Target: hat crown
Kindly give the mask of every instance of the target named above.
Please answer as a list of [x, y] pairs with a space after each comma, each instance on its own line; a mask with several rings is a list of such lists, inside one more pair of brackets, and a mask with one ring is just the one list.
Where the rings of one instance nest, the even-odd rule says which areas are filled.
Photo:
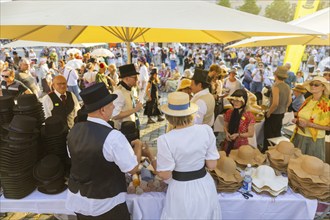
[[260, 165], [257, 169], [256, 167], [255, 176], [256, 178], [261, 179], [274, 179], [272, 178], [276, 177], [275, 172], [270, 166], [264, 165]]
[[254, 151], [252, 147], [248, 145], [242, 145], [238, 150], [238, 157], [240, 157], [240, 158], [245, 160], [249, 160], [253, 158], [254, 158]]
[[57, 134], [62, 131], [64, 126], [65, 126], [62, 121], [62, 119], [57, 116], [50, 116], [52, 117], [48, 117], [45, 121], [45, 129], [46, 135], [49, 134]]
[[87, 106], [96, 102], [102, 99], [106, 96], [110, 94], [106, 87], [104, 83], [96, 83], [98, 84], [89, 87], [83, 90], [80, 94], [80, 95], [83, 100], [85, 105]]
[[183, 89], [187, 88], [191, 86], [191, 80], [189, 79], [183, 79], [181, 82], [180, 87], [177, 89]]
[[309, 174], [318, 176], [322, 174], [323, 172], [324, 166], [323, 161], [318, 158], [311, 156], [304, 155], [304, 157], [301, 164], [301, 168], [307, 173]]
[[37, 95], [31, 94], [26, 94], [18, 96], [17, 100], [17, 104], [18, 108], [24, 108], [34, 106], [38, 104], [38, 100], [36, 96]]
[[189, 104], [189, 95], [185, 93], [181, 92], [173, 92], [168, 95], [168, 104], [171, 105], [184, 105]]
[[50, 179], [56, 175], [58, 174], [59, 170], [63, 169], [63, 166], [59, 157], [53, 154], [51, 154], [44, 157], [37, 166], [36, 170], [37, 178], [43, 179], [45, 180]]
[[194, 74], [192, 78], [192, 80], [199, 81], [199, 82], [208, 83], [209, 85], [210, 81], [210, 77], [208, 77], [208, 71], [197, 68], [196, 68], [194, 72]]
[[120, 77], [122, 78], [135, 75], [139, 74], [136, 70], [134, 64], [126, 64], [128, 65], [123, 65], [118, 68], [120, 73]]
[[3, 109], [9, 110], [7, 109], [12, 109], [15, 104], [14, 101], [14, 97], [12, 96], [0, 96], [0, 110]]
[[282, 66], [278, 66], [274, 73], [274, 75], [284, 78], [287, 78], [288, 76], [288, 69], [286, 67]]
[[9, 125], [9, 129], [14, 131], [28, 133], [33, 133], [35, 128], [36, 128], [37, 122], [38, 121], [34, 118], [29, 116], [23, 115], [15, 115]]
[[288, 141], [282, 141], [276, 146], [276, 150], [283, 154], [288, 155], [292, 155], [294, 151], [294, 147], [293, 143], [292, 143]]
[[222, 172], [230, 175], [234, 175], [236, 171], [236, 165], [235, 161], [231, 158], [224, 156], [220, 158], [218, 163], [217, 164], [218, 169]]

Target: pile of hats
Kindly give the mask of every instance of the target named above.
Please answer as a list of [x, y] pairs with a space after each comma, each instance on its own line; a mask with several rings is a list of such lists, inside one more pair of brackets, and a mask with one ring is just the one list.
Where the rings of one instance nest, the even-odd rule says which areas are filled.
[[36, 119], [37, 121], [37, 128], [40, 129], [42, 124], [44, 123], [45, 119], [42, 103], [39, 102], [35, 94], [26, 94], [24, 95], [18, 96], [17, 100], [17, 104], [13, 109], [14, 115], [25, 115], [30, 116]]
[[251, 164], [251, 166], [258, 166], [264, 163], [266, 159], [267, 156], [263, 154], [256, 148], [254, 148], [249, 145], [242, 145], [236, 150], [231, 150], [229, 157], [233, 159], [237, 163], [239, 168], [246, 169], [244, 168], [248, 165], [246, 164]]
[[[41, 128], [41, 138], [44, 151], [44, 155], [50, 154], [54, 154], [58, 156], [61, 160], [63, 164], [67, 164], [69, 160], [68, 154], [67, 151], [66, 139], [68, 132], [68, 128], [66, 124], [64, 124], [62, 120], [57, 116], [50, 116], [52, 117], [48, 117], [45, 121], [45, 125]], [[67, 167], [65, 167], [65, 169], [70, 169]]]
[[260, 193], [266, 192], [272, 196], [277, 196], [281, 193], [287, 191], [288, 185], [288, 178], [280, 175], [281, 176], [276, 176], [274, 169], [269, 166], [265, 165], [262, 165], [252, 171], [252, 188], [253, 188], [255, 192]]
[[65, 183], [65, 177], [64, 179], [65, 173], [63, 163], [59, 157], [53, 154], [48, 154], [50, 155], [47, 155], [38, 162], [35, 166], [33, 170], [33, 175], [37, 181], [38, 191], [39, 191], [46, 194], [57, 194], [62, 192], [68, 187]]
[[[13, 117], [13, 108], [15, 104], [14, 101], [14, 97], [12, 96], [0, 96], [0, 123], [1, 125], [5, 124], [10, 123]], [[0, 128], [0, 138], [7, 132], [3, 131], [2, 127], [0, 127]]]
[[242, 188], [242, 183], [243, 179], [239, 172], [236, 169], [236, 165], [235, 161], [231, 158], [227, 157], [225, 151], [220, 151], [220, 157], [217, 162], [217, 166], [214, 171], [210, 171], [211, 176], [212, 176], [216, 183], [216, 187], [218, 192], [233, 192], [237, 191], [241, 186]]
[[281, 141], [276, 145], [272, 147], [269, 147], [267, 152], [266, 153], [271, 167], [281, 172], [287, 172], [287, 168], [289, 161], [291, 158], [295, 159], [301, 156], [302, 154], [300, 149], [294, 147], [293, 143], [292, 143], [288, 141]]
[[1, 182], [4, 192], [5, 198], [19, 199], [24, 197], [31, 193], [35, 188], [35, 181], [33, 177], [33, 167], [37, 161], [37, 151], [39, 134], [39, 130], [36, 129], [37, 123], [36, 119], [28, 116], [20, 115], [15, 115], [10, 123], [2, 126], [9, 133], [1, 139], [4, 143], [0, 150], [0, 168]]
[[296, 192], [301, 194], [305, 197], [311, 199], [317, 199], [321, 201], [328, 202], [330, 201], [330, 165], [315, 157], [306, 155], [302, 155], [301, 157], [294, 159], [290, 159], [288, 166], [288, 174], [290, 187]]

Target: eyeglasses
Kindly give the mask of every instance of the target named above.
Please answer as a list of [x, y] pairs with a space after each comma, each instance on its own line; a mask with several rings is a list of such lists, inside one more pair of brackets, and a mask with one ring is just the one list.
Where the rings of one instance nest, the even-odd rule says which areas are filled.
[[322, 85], [321, 83], [315, 83], [311, 82], [310, 84], [309, 82], [309, 86], [311, 86], [318, 87]]
[[0, 75], [4, 78], [9, 78], [9, 75]]

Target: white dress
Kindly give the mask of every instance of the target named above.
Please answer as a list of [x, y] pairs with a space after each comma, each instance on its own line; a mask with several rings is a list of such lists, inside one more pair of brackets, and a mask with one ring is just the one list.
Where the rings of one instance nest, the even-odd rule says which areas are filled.
[[[201, 169], [204, 165], [206, 160], [216, 160], [220, 157], [216, 147], [216, 139], [210, 126], [206, 125], [195, 125], [180, 129], [175, 129], [159, 137], [157, 141], [157, 146], [158, 150], [157, 157], [157, 171], [178, 171], [182, 172], [195, 171]], [[170, 180], [165, 200], [164, 208], [162, 212], [161, 219], [221, 219], [221, 211], [214, 181], [208, 172], [203, 178], [187, 181], [179, 181], [172, 179]]]

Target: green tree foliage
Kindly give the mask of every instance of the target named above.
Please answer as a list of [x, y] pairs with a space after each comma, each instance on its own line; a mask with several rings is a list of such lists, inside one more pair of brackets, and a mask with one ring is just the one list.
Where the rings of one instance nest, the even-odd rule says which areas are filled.
[[231, 8], [230, 0], [219, 0], [218, 5], [220, 5], [226, 7]]
[[266, 7], [265, 13], [265, 17], [285, 22], [291, 21], [293, 18], [294, 14], [292, 13], [291, 6], [289, 2], [285, 0], [274, 0], [271, 4]]
[[238, 8], [241, 12], [242, 11], [253, 14], [258, 15], [260, 12], [261, 8], [256, 4], [256, 0], [245, 0], [243, 5]]

